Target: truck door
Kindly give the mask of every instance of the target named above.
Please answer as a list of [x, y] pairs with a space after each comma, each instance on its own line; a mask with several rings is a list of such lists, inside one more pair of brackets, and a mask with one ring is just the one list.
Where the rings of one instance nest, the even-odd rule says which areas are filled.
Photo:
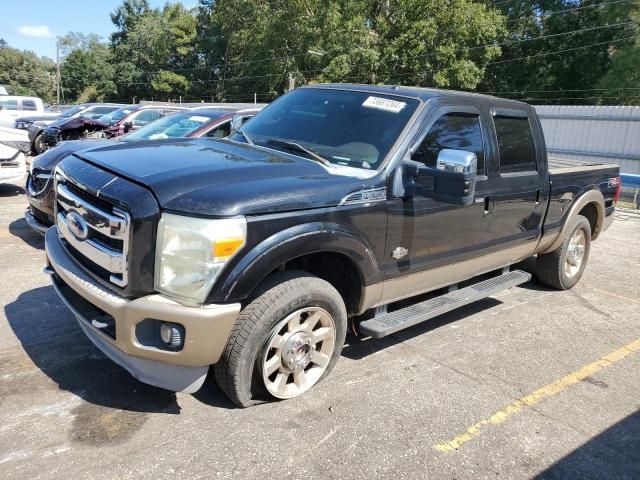
[[474, 202], [469, 205], [457, 205], [433, 199], [433, 176], [415, 177], [416, 189], [410, 198], [396, 199], [390, 203], [388, 230], [385, 256], [388, 262], [385, 266], [387, 270], [383, 293], [383, 301], [389, 302], [438, 287], [442, 279], [434, 269], [445, 266], [450, 269], [448, 273], [457, 270], [453, 264], [478, 257], [492, 240], [485, 208], [484, 199], [490, 192], [488, 178], [486, 174], [487, 126], [479, 109], [473, 106], [446, 106], [434, 110], [424, 123], [425, 127], [413, 145], [411, 159], [434, 169], [440, 150], [447, 149], [463, 150], [475, 153], [477, 160], [477, 172]]
[[491, 172], [491, 193], [487, 202], [490, 234], [500, 245], [503, 250], [512, 249], [515, 261], [532, 254], [541, 232], [544, 213], [549, 187], [547, 171], [542, 137], [536, 135], [539, 131], [533, 113], [526, 110], [502, 109], [491, 109], [491, 116], [493, 125], [491, 130], [496, 146], [494, 166], [495, 171]]

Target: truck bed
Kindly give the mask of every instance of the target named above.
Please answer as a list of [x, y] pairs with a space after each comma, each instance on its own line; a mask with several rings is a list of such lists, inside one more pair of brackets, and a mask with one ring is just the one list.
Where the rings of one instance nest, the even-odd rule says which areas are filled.
[[616, 169], [620, 167], [617, 164], [611, 163], [604, 163], [592, 162], [581, 160], [568, 159], [549, 156], [548, 159], [549, 173], [552, 175], [558, 175], [595, 170]]

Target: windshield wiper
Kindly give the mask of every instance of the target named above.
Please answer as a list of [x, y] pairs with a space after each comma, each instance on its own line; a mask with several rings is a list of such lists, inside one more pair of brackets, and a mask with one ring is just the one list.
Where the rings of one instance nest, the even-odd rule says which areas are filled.
[[311, 158], [327, 166], [333, 166], [333, 164], [325, 158], [321, 156], [312, 150], [304, 147], [297, 143], [276, 139], [269, 139], [266, 143], [287, 148], [291, 150], [296, 151], [307, 154]]
[[251, 139], [245, 132], [241, 130], [237, 130], [237, 133], [240, 133], [248, 144], [253, 145], [255, 145], [253, 141]]

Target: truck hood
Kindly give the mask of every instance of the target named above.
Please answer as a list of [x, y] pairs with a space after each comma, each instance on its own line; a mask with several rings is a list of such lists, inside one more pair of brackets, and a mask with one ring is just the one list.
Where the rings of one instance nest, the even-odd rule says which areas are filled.
[[226, 140], [196, 139], [173, 139], [105, 146], [77, 152], [76, 156], [97, 166], [149, 188], [155, 195], [161, 208], [181, 213], [212, 217], [272, 213], [338, 205], [343, 198], [353, 192], [378, 186], [374, 172], [346, 167], [326, 167], [319, 163], [292, 155]]

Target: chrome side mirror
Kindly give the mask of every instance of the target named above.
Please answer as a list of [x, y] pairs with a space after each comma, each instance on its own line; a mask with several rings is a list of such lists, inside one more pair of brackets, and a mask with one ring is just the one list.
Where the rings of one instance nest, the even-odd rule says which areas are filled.
[[444, 149], [439, 152], [437, 159], [436, 169], [442, 171], [463, 174], [475, 174], [477, 169], [477, 158], [475, 153], [462, 150], [448, 149]]

